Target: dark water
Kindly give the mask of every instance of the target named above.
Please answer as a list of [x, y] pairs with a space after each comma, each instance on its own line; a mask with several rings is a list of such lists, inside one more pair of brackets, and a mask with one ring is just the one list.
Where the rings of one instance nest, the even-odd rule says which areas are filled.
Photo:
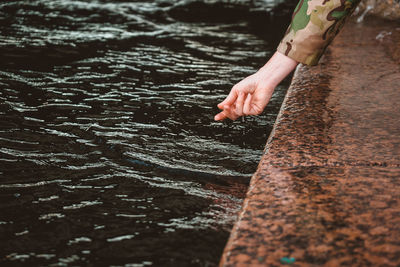
[[3, 1], [0, 5], [0, 265], [100, 266], [105, 265], [150, 266], [213, 266], [217, 264], [246, 191], [250, 176], [255, 170], [285, 92], [288, 81], [278, 88], [267, 110], [260, 117], [219, 124], [213, 121], [217, 103], [222, 100], [234, 83], [258, 69], [273, 52], [288, 23], [293, 4], [276, 1], [145, 1], [34, 0], [30, 1]]

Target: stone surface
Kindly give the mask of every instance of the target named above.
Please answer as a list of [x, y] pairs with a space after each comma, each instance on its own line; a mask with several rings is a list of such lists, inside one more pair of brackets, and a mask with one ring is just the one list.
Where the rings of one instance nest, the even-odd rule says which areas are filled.
[[362, 0], [359, 5], [356, 11], [356, 15], [363, 17], [366, 15], [373, 15], [378, 16], [385, 19], [396, 20], [400, 19], [400, 1], [396, 0]]
[[367, 19], [363, 24], [348, 23], [336, 39], [319, 66], [298, 68], [257, 171], [253, 177], [241, 212], [221, 259], [220, 266], [279, 266], [288, 259], [293, 258], [292, 266], [400, 266], [400, 66], [388, 53], [388, 47], [375, 37], [382, 32], [395, 29], [399, 24]]

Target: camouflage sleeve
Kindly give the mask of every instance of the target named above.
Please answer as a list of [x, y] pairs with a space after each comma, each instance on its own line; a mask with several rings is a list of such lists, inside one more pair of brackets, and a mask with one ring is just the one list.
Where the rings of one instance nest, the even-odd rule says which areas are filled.
[[347, 17], [354, 11], [360, 0], [301, 0], [295, 9], [292, 17], [292, 21], [277, 49], [281, 53], [286, 55], [299, 62], [309, 65], [316, 65], [327, 47], [337, 34], [342, 27]]

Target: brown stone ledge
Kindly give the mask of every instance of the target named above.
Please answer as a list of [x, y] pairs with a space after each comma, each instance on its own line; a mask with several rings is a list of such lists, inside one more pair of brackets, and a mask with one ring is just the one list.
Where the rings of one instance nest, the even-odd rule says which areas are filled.
[[400, 65], [391, 56], [392, 41], [376, 40], [377, 36], [384, 31], [389, 32], [400, 28], [399, 22], [385, 22], [371, 17], [362, 24], [348, 23], [331, 46], [320, 65], [313, 67], [300, 66], [296, 72], [258, 168], [252, 179], [246, 198], [221, 260], [220, 266], [281, 266], [284, 261], [293, 258], [290, 266], [400, 266]]

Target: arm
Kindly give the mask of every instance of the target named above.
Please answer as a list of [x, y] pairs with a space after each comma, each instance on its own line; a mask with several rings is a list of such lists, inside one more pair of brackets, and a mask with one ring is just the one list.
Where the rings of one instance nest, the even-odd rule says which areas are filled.
[[222, 111], [215, 116], [215, 120], [219, 121], [228, 118], [234, 120], [241, 116], [248, 115], [257, 115], [261, 113], [269, 101], [276, 86], [296, 67], [299, 62], [310, 65], [316, 65], [326, 48], [334, 38], [342, 27], [346, 19], [354, 10], [360, 0], [300, 0], [293, 14], [291, 23], [285, 35], [272, 58], [256, 73], [246, 78], [234, 86], [225, 100], [217, 105]]
[[280, 52], [302, 63], [309, 65], [316, 65], [327, 47], [338, 33], [343, 26], [346, 19], [353, 11], [361, 0], [301, 0], [295, 9], [292, 17], [292, 21], [287, 30], [285, 35], [277, 49]]

